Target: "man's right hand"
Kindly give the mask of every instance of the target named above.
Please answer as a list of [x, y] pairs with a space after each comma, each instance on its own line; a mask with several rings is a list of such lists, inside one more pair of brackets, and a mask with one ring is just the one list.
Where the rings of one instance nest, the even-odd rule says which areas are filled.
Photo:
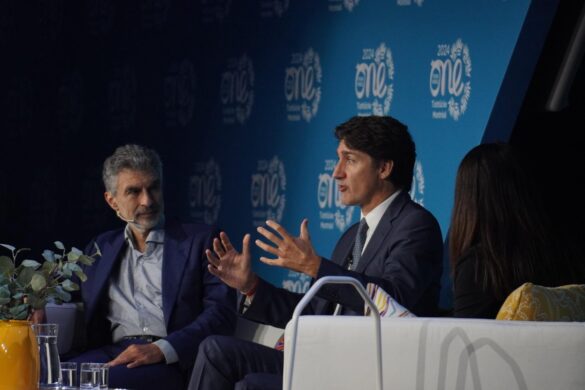
[[258, 277], [251, 269], [251, 258], [249, 246], [250, 239], [250, 235], [246, 234], [243, 239], [242, 253], [235, 250], [226, 233], [221, 232], [219, 239], [215, 238], [213, 242], [213, 252], [210, 250], [206, 250], [206, 255], [209, 263], [208, 268], [211, 273], [219, 278], [225, 283], [231, 287], [245, 293], [252, 289], [256, 283]]

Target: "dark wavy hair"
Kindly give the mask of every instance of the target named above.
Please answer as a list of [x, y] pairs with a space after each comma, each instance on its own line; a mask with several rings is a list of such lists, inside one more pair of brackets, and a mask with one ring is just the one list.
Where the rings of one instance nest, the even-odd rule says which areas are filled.
[[553, 250], [552, 240], [546, 228], [547, 220], [543, 206], [517, 155], [510, 145], [498, 143], [480, 145], [472, 149], [463, 159], [458, 169], [456, 179], [454, 205], [452, 212], [449, 241], [450, 259], [453, 271], [459, 260], [472, 253], [478, 260], [477, 276], [486, 291], [491, 291], [497, 297], [502, 299], [524, 282], [552, 286], [562, 284], [566, 279], [567, 266], [561, 264], [560, 254]]
[[416, 157], [415, 145], [406, 125], [390, 116], [355, 116], [335, 128], [335, 136], [339, 141], [343, 140], [349, 148], [361, 151], [369, 155], [377, 162], [393, 160], [394, 164], [391, 174], [388, 179], [396, 186], [409, 192], [412, 182], [414, 165]]

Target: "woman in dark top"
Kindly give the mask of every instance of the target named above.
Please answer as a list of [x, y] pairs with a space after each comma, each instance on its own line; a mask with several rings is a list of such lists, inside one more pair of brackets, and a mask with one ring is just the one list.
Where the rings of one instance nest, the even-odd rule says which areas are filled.
[[474, 148], [464, 157], [457, 172], [454, 205], [452, 213], [449, 241], [451, 267], [454, 278], [454, 317], [494, 318], [506, 297], [515, 289], [525, 282], [549, 286], [554, 286], [573, 282], [574, 275], [563, 255], [553, 247], [553, 241], [545, 230], [545, 217], [542, 206], [537, 200], [538, 192], [532, 188], [526, 174], [511, 147], [506, 144], [483, 144]]

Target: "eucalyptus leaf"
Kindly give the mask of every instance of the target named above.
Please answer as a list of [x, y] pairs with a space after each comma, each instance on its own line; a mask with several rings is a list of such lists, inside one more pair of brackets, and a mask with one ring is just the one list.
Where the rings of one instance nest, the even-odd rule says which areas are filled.
[[54, 244], [57, 248], [61, 250], [65, 250], [64, 244], [60, 241], [55, 241]]
[[21, 268], [21, 270], [18, 275], [17, 278], [17, 282], [22, 286], [27, 286], [31, 283], [32, 277], [35, 272], [35, 270], [31, 268]]
[[28, 304], [23, 304], [15, 306], [9, 309], [9, 312], [13, 319], [20, 320], [25, 320], [28, 316], [29, 311], [30, 307]]
[[62, 273], [63, 277], [68, 278], [72, 277], [73, 271], [71, 268], [72, 265], [74, 265], [74, 263], [65, 263], [62, 268]]
[[70, 251], [67, 255], [68, 262], [69, 261], [70, 261], [74, 262], [78, 260], [81, 255], [81, 253], [77, 253], [77, 252]]
[[8, 249], [13, 252], [14, 252], [16, 248], [13, 246], [6, 244], [1, 244], [0, 242], [0, 246], [4, 247]]
[[0, 297], [0, 305], [4, 305], [8, 304], [11, 300], [11, 298], [9, 297]]
[[38, 272], [36, 272], [33, 276], [31, 282], [31, 287], [33, 291], [38, 292], [40, 291], [47, 286], [47, 281], [45, 277], [42, 273]]
[[55, 297], [65, 302], [69, 302], [71, 299], [71, 294], [63, 289], [61, 286], [57, 286], [55, 290]]
[[41, 268], [42, 271], [48, 276], [52, 274], [58, 266], [58, 264], [57, 263], [46, 261], [48, 262], [44, 262]]
[[77, 271], [74, 271], [75, 275], [78, 277], [81, 282], [83, 282], [87, 281], [87, 277], [85, 273], [81, 270]]
[[14, 271], [14, 265], [12, 261], [9, 257], [5, 256], [0, 256], [0, 274], [7, 275], [11, 275]]
[[96, 256], [101, 257], [102, 255], [102, 254], [98, 245], [95, 241], [94, 244], [94, 246], [96, 250]]
[[50, 262], [54, 262], [55, 260], [55, 253], [52, 251], [47, 249], [45, 250], [44, 250], [42, 254], [42, 255], [44, 259]]
[[67, 279], [61, 283], [61, 287], [62, 286], [64, 290], [71, 292], [71, 291], [75, 291], [79, 290], [79, 285], [78, 285], [70, 280]]
[[32, 295], [31, 294], [28, 298], [28, 302], [27, 302], [31, 308], [36, 309], [43, 309], [47, 302], [46, 299]]
[[8, 286], [0, 286], [0, 298], [10, 298], [11, 296], [11, 292]]
[[84, 265], [92, 265], [95, 260], [95, 259], [86, 255], [81, 255], [79, 258], [78, 262]]
[[38, 262], [34, 260], [28, 259], [26, 259], [22, 261], [21, 265], [28, 268], [32, 268], [36, 270], [41, 264]]

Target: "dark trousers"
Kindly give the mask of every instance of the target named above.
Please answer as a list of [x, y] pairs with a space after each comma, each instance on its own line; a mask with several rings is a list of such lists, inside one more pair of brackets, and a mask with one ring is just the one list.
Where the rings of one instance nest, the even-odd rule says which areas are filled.
[[188, 390], [250, 390], [254, 389], [275, 390], [282, 388], [283, 361], [283, 352], [254, 343], [226, 336], [208, 336], [200, 345]]
[[[184, 388], [185, 378], [177, 363], [168, 365], [163, 362], [158, 364], [144, 365], [130, 369], [123, 365], [114, 366], [109, 368], [109, 388], [125, 388], [135, 390], [180, 390]], [[128, 347], [132, 344], [142, 344], [147, 342], [142, 340], [125, 340], [112, 345], [108, 345], [100, 348], [88, 351], [68, 360], [79, 363], [86, 362], [97, 362], [104, 363], [112, 360]]]

